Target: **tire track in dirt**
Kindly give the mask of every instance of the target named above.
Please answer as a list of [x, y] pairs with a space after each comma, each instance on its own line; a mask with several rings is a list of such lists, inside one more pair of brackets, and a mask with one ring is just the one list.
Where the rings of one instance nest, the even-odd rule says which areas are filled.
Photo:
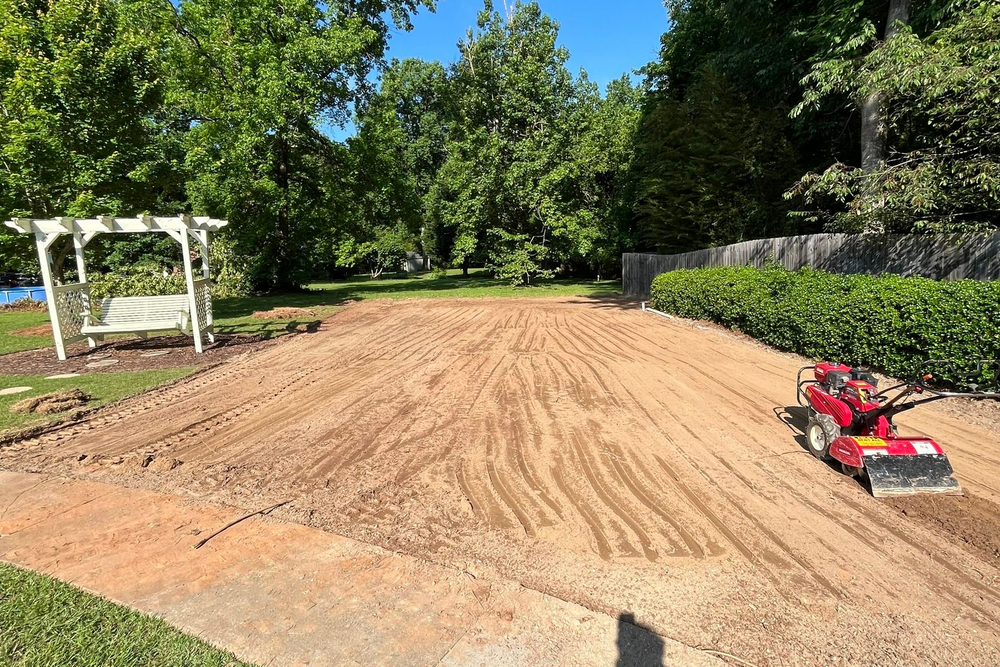
[[[838, 493], [839, 499], [856, 511], [900, 540], [904, 542], [919, 553], [925, 554], [939, 566], [947, 570], [966, 585], [980, 593], [982, 597], [991, 599], [995, 602], [1000, 601], [1000, 593], [963, 572], [957, 567], [933, 551], [924, 546], [898, 528], [879, 518], [864, 508], [858, 502]], [[1000, 625], [1000, 621], [995, 613], [972, 607], [991, 620], [994, 626]], [[939, 584], [947, 589], [948, 582], [941, 580]], [[967, 600], [965, 603], [972, 606]]]
[[[537, 535], [536, 527], [546, 527], [553, 523], [546, 517], [540, 501], [524, 488], [530, 489], [519, 472], [507, 475], [506, 470], [518, 471], [511, 445], [505, 441], [502, 430], [494, 419], [487, 419], [486, 424], [486, 460], [488, 476], [502, 501], [518, 519], [528, 536], [533, 537]], [[524, 485], [519, 489], [518, 481]]]
[[530, 537], [536, 537], [536, 532], [533, 523], [526, 512], [522, 509], [514, 494], [510, 492], [500, 478], [493, 460], [487, 458], [486, 466], [489, 479], [495, 491], [507, 508], [510, 509], [517, 519], [525, 533]]
[[634, 473], [630, 471], [620, 459], [624, 458], [619, 449], [615, 452], [608, 454], [608, 459], [619, 480], [630, 490], [636, 499], [670, 525], [683, 541], [684, 547], [678, 544], [671, 536], [664, 534], [671, 546], [673, 551], [672, 555], [677, 555], [680, 551], [699, 559], [706, 557], [706, 551], [690, 533], [685, 529], [657, 503], [651, 499], [650, 494], [640, 487], [640, 483]]
[[[812, 579], [836, 599], [844, 599], [845, 593], [831, 582], [803, 557], [785, 540], [780, 537], [746, 508], [745, 503], [741, 502], [730, 492], [721, 486], [716, 485], [717, 492], [755, 527], [757, 532], [777, 547], [784, 557], [795, 563]], [[759, 491], [743, 475], [739, 473], [710, 447], [706, 447], [698, 437], [694, 442], [708, 454], [710, 458], [717, 461], [731, 474], [750, 489], [759, 495]], [[713, 481], [711, 476], [701, 467], [687, 451], [678, 450], [691, 466], [709, 482]], [[742, 428], [738, 421], [730, 419], [729, 424], [734, 425], [745, 433], [751, 442], [754, 438], [752, 433]], [[770, 564], [785, 567], [782, 560], [771, 555], [765, 558]], [[667, 465], [661, 457], [655, 456], [662, 465]]]
[[[516, 466], [525, 482], [533, 492], [561, 521], [564, 517], [559, 506], [538, 480], [538, 475], [532, 470], [525, 452], [524, 443], [531, 442], [535, 451], [539, 450], [541, 444], [531, 428], [531, 415], [526, 402], [520, 403], [512, 393], [506, 382], [502, 387], [500, 395], [502, 403], [517, 406], [516, 415], [512, 409], [505, 416], [513, 437], [509, 447], [513, 454]], [[513, 368], [513, 377], [520, 382], [520, 390], [532, 386], [518, 363]], [[546, 525], [553, 525], [549, 520]]]
[[672, 481], [675, 486], [701, 514], [709, 520], [719, 533], [725, 537], [733, 547], [737, 549], [749, 562], [759, 565], [763, 563], [740, 538], [736, 536], [732, 529], [715, 514], [681, 479], [675, 470], [665, 461], [660, 457], [654, 454], [654, 458]]
[[479, 508], [482, 517], [488, 526], [496, 526], [502, 529], [509, 530], [514, 528], [515, 523], [509, 519], [497, 501], [493, 500], [489, 486], [480, 483], [481, 491], [476, 491], [474, 477], [468, 474], [466, 468], [470, 465], [464, 460], [458, 463], [457, 472], [457, 477], [466, 498], [473, 508]]
[[557, 486], [582, 518], [594, 537], [598, 554], [603, 560], [610, 561], [612, 557], [613, 549], [597, 516], [588, 508], [586, 504], [571, 492], [562, 475], [561, 471], [562, 463], [550, 469], [550, 473]]
[[[774, 557], [766, 558], [762, 561], [743, 541], [736, 537], [736, 533], [713, 512], [681, 481], [679, 476], [668, 466], [667, 472], [692, 507], [715, 528], [717, 532], [751, 563], [762, 565], [764, 561], [773, 561]], [[640, 408], [651, 424], [657, 425], [657, 420], [652, 414], [626, 385], [620, 382], [620, 389], [631, 398], [635, 405]], [[674, 425], [678, 425], [696, 440], [698, 435], [681, 419], [675, 415], [662, 403], [658, 402], [659, 406], [671, 416]], [[662, 435], [667, 438], [677, 451], [682, 453], [681, 448], [665, 431], [661, 431]], [[649, 478], [657, 482], [663, 481], [650, 473], [646, 470]], [[667, 465], [662, 459], [654, 455], [662, 466]], [[705, 477], [711, 482], [711, 478]]]
[[69, 440], [89, 432], [97, 431], [117, 424], [140, 413], [174, 403], [179, 399], [195, 394], [207, 386], [220, 383], [226, 378], [242, 372], [234, 366], [223, 365], [221, 369], [212, 369], [173, 385], [159, 392], [149, 392], [130, 399], [126, 399], [122, 404], [111, 406], [78, 422], [69, 424], [40, 436], [18, 442], [18, 447], [28, 448], [55, 444], [65, 440]]
[[625, 507], [621, 500], [615, 497], [613, 492], [600, 478], [600, 474], [586, 452], [582, 439], [582, 433], [577, 429], [572, 429], [570, 433], [570, 441], [585, 475], [594, 491], [608, 509], [616, 515], [631, 531], [637, 539], [644, 555], [647, 560], [654, 562], [659, 558], [648, 535]]
[[[750, 562], [763, 567], [766, 562], [774, 562], [775, 558], [771, 555], [761, 559], [736, 535], [735, 531], [719, 518], [681, 479], [674, 469], [659, 456], [654, 454], [654, 457], [692, 507], [703, 517], [745, 558]], [[698, 436], [681, 418], [674, 414], [664, 403], [657, 401], [659, 407], [672, 418], [672, 424], [681, 428], [689, 434], [693, 440], [701, 440]], [[653, 425], [657, 425], [657, 420], [627, 386], [622, 383], [621, 388], [642, 410], [644, 414]], [[683, 448], [670, 438], [665, 430], [661, 430], [662, 435], [673, 445], [673, 449], [690, 461], [689, 457], [684, 456]], [[701, 474], [712, 484], [713, 480], [698, 468]], [[649, 476], [655, 480], [656, 476]]]
[[[243, 440], [249, 432], [244, 428], [231, 429], [227, 428], [248, 413], [254, 413], [267, 409], [290, 394], [293, 388], [305, 388], [319, 381], [315, 376], [311, 383], [306, 378], [317, 375], [318, 371], [306, 370], [295, 374], [287, 381], [249, 402], [240, 403], [235, 406], [196, 421], [153, 442], [149, 447], [156, 450], [169, 449], [179, 454], [183, 453], [185, 447], [202, 445], [199, 439], [214, 431], [228, 429], [218, 433], [222, 440], [213, 439], [213, 446], [219, 449], [223, 449], [226, 440], [233, 441]], [[278, 430], [295, 415], [270, 412], [263, 422], [253, 422], [252, 431], [268, 429]], [[191, 440], [196, 440], [192, 445]]]

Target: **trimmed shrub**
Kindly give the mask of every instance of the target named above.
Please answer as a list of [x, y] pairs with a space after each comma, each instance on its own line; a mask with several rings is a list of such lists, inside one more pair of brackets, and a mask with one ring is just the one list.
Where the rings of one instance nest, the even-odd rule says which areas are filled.
[[37, 301], [28, 297], [24, 297], [8, 303], [0, 303], [0, 312], [19, 311], [47, 311], [47, 303], [44, 301]]
[[[908, 379], [915, 377], [926, 360], [949, 359], [972, 365], [979, 360], [1000, 358], [1000, 281], [961, 280], [946, 282], [914, 277], [831, 274], [810, 269], [791, 272], [777, 265], [765, 268], [727, 267], [674, 271], [657, 276], [651, 285], [652, 308], [688, 318], [712, 321], [740, 331], [774, 347], [814, 358], [872, 367], [893, 376]], [[949, 377], [944, 368], [934, 368], [939, 380], [961, 383], [964, 378]], [[990, 372], [979, 381], [996, 380]]]
[[117, 273], [95, 274], [88, 276], [91, 298], [95, 304], [104, 297], [143, 296], [153, 296], [179, 294], [187, 292], [184, 275], [171, 275], [165, 276], [151, 272], [146, 273], [123, 274]]
[[252, 293], [251, 267], [248, 260], [237, 253], [235, 243], [231, 237], [220, 235], [213, 239], [210, 250], [211, 263], [213, 268], [213, 298], [219, 299], [248, 296]]

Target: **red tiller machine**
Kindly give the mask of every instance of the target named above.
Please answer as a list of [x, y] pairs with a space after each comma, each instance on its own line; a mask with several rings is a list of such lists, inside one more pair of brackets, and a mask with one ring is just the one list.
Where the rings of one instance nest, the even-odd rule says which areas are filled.
[[[918, 379], [879, 391], [877, 379], [870, 372], [836, 363], [825, 362], [801, 368], [797, 378], [797, 400], [808, 412], [806, 438], [808, 450], [821, 461], [833, 459], [839, 462], [845, 474], [868, 478], [874, 496], [879, 497], [932, 493], [961, 494], [961, 488], [953, 476], [953, 470], [940, 445], [930, 438], [919, 436], [899, 436], [893, 421], [894, 415], [926, 403], [947, 398], [1000, 399], [1000, 391], [980, 391], [980, 384], [968, 382], [966, 391], [942, 391], [926, 385], [934, 376], [929, 372], [922, 372]], [[975, 371], [959, 374], [954, 361], [928, 361], [922, 371], [945, 365], [950, 378], [997, 379], [997, 361], [975, 362]], [[812, 371], [812, 377], [802, 378], [807, 371]]]

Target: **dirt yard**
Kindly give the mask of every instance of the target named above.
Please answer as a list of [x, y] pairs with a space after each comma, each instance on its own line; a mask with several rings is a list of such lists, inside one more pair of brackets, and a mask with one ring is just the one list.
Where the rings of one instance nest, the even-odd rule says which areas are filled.
[[622, 301], [579, 298], [563, 300], [432, 300], [358, 303], [326, 320], [317, 334], [298, 337], [228, 361], [181, 384], [99, 412], [84, 422], [0, 450], [0, 469], [54, 473], [168, 491], [256, 509], [290, 497], [297, 500], [274, 514], [463, 570], [480, 579], [501, 578], [613, 615], [631, 611], [638, 622], [689, 645], [716, 648], [758, 665], [1000, 665], [1000, 436], [989, 412], [933, 406], [907, 413], [901, 425], [937, 437], [948, 453], [968, 497], [876, 501], [854, 480], [813, 459], [801, 446], [802, 413], [794, 405], [794, 376], [802, 360], [774, 352], [716, 328], [663, 319]]

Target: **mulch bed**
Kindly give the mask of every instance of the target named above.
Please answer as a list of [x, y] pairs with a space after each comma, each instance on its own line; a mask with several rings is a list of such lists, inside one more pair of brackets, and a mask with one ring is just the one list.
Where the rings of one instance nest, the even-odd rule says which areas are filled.
[[[7, 374], [44, 375], [71, 373], [114, 373], [173, 368], [187, 366], [204, 366], [214, 364], [239, 354], [251, 352], [275, 343], [278, 339], [267, 340], [257, 336], [245, 335], [217, 335], [215, 344], [206, 344], [203, 354], [196, 354], [191, 338], [183, 335], [166, 335], [152, 337], [146, 340], [129, 338], [107, 341], [91, 350], [85, 342], [71, 345], [67, 348], [68, 360], [58, 361], [53, 347], [17, 352], [0, 356], [0, 372]], [[116, 359], [119, 363], [97, 368], [87, 368], [88, 364], [102, 359]], [[167, 350], [168, 354], [144, 358], [145, 353]]]

